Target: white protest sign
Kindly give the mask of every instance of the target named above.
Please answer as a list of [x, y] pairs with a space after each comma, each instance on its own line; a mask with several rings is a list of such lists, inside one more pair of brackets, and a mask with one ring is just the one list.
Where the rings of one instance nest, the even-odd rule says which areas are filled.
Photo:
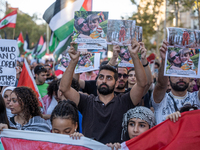
[[15, 40], [0, 39], [0, 86], [15, 86], [16, 76], [16, 68], [15, 70], [16, 62], [17, 52], [18, 48], [17, 45], [17, 41]]

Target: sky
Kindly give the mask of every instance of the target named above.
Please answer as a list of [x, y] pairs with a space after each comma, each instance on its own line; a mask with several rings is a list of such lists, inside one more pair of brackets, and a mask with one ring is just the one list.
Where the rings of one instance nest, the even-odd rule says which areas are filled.
[[[108, 11], [109, 13], [109, 19], [121, 19], [121, 16], [125, 17], [125, 19], [126, 19], [133, 14], [132, 13], [137, 11], [135, 6], [131, 3], [131, 0], [93, 0], [93, 11]], [[46, 22], [42, 19], [42, 17], [45, 11], [55, 0], [4, 0], [6, 1], [12, 6], [10, 7], [15, 7], [19, 8], [22, 12], [26, 13], [32, 16], [35, 12], [37, 14], [40, 19], [42, 20], [36, 23], [42, 23]]]

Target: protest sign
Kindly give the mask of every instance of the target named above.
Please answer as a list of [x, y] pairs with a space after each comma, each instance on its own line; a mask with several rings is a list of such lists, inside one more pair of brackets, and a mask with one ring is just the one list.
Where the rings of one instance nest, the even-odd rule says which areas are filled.
[[[100, 65], [100, 59], [101, 53], [89, 53], [85, 54], [80, 54], [79, 60], [77, 64], [75, 69], [75, 73], [90, 72], [88, 71], [98, 70]], [[58, 64], [58, 69], [64, 71], [65, 71], [68, 66], [71, 59], [68, 53], [65, 54], [64, 53], [61, 59], [59, 66]]]
[[108, 16], [108, 12], [102, 12], [84, 11], [76, 11], [74, 17], [75, 21], [74, 22], [74, 30], [73, 41], [77, 42], [75, 43], [81, 43], [78, 45], [78, 49], [88, 49], [107, 50], [106, 38], [107, 32], [107, 26]]
[[107, 37], [107, 44], [114, 45], [112, 44], [117, 44], [121, 46], [131, 45], [129, 44], [131, 44], [131, 40], [134, 36], [135, 26], [136, 28], [135, 24], [135, 20], [108, 20]]
[[100, 55], [102, 54], [98, 53], [91, 53], [87, 54], [81, 54], [79, 58], [78, 64], [76, 65], [75, 72], [76, 73], [88, 72], [91, 71], [98, 70], [100, 65]]
[[4, 129], [1, 133], [0, 135], [2, 144], [3, 144], [4, 150], [13, 150], [11, 149], [20, 150], [26, 150], [24, 149], [33, 150], [37, 150], [41, 149], [50, 150], [56, 150], [60, 149], [64, 150], [69, 149], [88, 150], [94, 149], [97, 150], [110, 150], [110, 148], [103, 144], [94, 140], [85, 137], [81, 137], [81, 139], [73, 139], [69, 137], [69, 135], [58, 134], [54, 133], [48, 133], [32, 131], [17, 130], [9, 129]]
[[171, 76], [188, 77], [199, 78], [200, 76], [200, 70], [199, 65], [200, 61], [199, 56], [199, 52], [200, 44], [199, 46], [200, 40], [200, 32], [199, 30], [195, 30], [180, 28], [169, 27], [168, 29], [167, 27], [168, 37], [168, 44], [169, 42], [168, 50], [166, 54], [165, 68], [164, 73], [165, 76]]
[[10, 40], [0, 39], [0, 86], [15, 86], [16, 76], [16, 68], [15, 70], [16, 64], [16, 60], [18, 48], [17, 45], [17, 41], [15, 40]]

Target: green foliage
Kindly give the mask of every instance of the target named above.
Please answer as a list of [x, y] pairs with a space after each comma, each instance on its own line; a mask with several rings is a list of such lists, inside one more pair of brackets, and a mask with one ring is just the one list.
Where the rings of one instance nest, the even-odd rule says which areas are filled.
[[[156, 47], [156, 45], [151, 43], [151, 40], [156, 33], [158, 31], [156, 30], [157, 24], [157, 16], [160, 12], [161, 11], [159, 7], [164, 3], [164, 0], [154, 0], [153, 3], [151, 3], [147, 1], [145, 1], [146, 5], [144, 6], [142, 6], [138, 5], [138, 9], [137, 13], [133, 14], [133, 16], [128, 19], [135, 20], [136, 20], [136, 25], [138, 26], [142, 26], [143, 28], [143, 42], [145, 43], [145, 47], [149, 50], [151, 49], [155, 49]], [[135, 0], [131, 0], [133, 3], [134, 5]], [[141, 0], [140, 3], [144, 2], [144, 0]]]
[[[19, 13], [17, 15], [16, 25], [15, 29], [7, 27], [1, 30], [0, 31], [1, 36], [2, 34], [2, 38], [5, 38], [4, 33], [5, 30], [7, 37], [7, 39], [13, 39], [13, 32], [15, 32], [15, 40], [19, 35], [21, 31], [23, 35], [23, 37], [24, 41], [25, 40], [26, 34], [27, 32], [29, 37], [29, 42], [30, 46], [34, 46], [38, 41], [41, 35], [44, 35], [46, 32], [46, 25], [44, 24], [38, 25], [34, 22], [37, 20], [37, 16], [35, 13], [32, 17], [27, 14], [23, 14]], [[23, 46], [20, 47], [20, 52], [23, 53]], [[7, 11], [6, 14], [10, 13], [12, 11]]]
[[199, 56], [199, 54], [197, 54], [189, 58], [193, 61], [195, 67], [198, 68]]
[[102, 28], [105, 34], [107, 34], [107, 26], [108, 20], [106, 20], [104, 21], [99, 24]]

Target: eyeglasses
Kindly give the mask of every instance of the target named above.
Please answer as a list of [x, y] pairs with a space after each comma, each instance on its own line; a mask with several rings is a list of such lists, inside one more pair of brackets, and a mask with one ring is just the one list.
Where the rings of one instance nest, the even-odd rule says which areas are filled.
[[86, 25], [87, 21], [85, 20], [80, 24], [78, 25], [80, 29], [81, 28], [84, 26], [85, 23]]
[[118, 73], [118, 78], [121, 78], [123, 75], [124, 80], [126, 77], [127, 79], [129, 75], [125, 74]]
[[179, 56], [179, 54], [174, 55], [176, 56], [171, 57], [172, 60], [175, 60], [177, 56], [178, 58]]

